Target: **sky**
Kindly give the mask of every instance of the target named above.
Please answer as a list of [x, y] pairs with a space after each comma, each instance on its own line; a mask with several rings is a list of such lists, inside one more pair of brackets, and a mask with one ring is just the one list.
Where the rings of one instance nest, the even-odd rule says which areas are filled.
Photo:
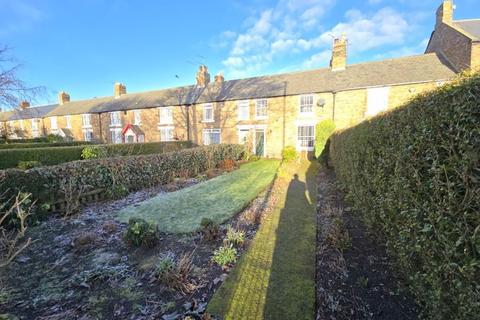
[[[69, 92], [73, 100], [112, 95], [114, 82], [126, 83], [128, 92], [139, 92], [195, 83], [195, 74], [200, 64], [206, 64], [212, 77], [221, 72], [227, 80], [269, 74], [325, 67], [329, 64], [333, 37], [345, 33], [349, 40], [348, 63], [356, 63], [423, 53], [435, 23], [435, 12], [442, 0], [241, 0], [169, 1], [147, 0], [0, 0], [0, 46], [6, 45], [11, 48], [10, 54], [23, 64], [18, 76], [30, 85], [44, 86], [49, 94], [36, 104], [56, 102], [58, 92], [63, 90]], [[456, 0], [455, 19], [480, 18], [477, 0]]]

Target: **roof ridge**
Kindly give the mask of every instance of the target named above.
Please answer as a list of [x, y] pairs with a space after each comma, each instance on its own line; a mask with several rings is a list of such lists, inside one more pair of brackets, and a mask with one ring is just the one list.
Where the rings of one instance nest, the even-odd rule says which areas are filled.
[[465, 19], [453, 20], [454, 24], [456, 22], [461, 22], [476, 21], [480, 21], [480, 18], [471, 18], [469, 19]]

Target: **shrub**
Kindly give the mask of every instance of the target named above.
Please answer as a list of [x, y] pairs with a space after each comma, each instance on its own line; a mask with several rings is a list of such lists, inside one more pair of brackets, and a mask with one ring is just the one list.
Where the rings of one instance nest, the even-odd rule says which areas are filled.
[[211, 219], [209, 218], [202, 218], [201, 223], [203, 238], [208, 241], [212, 241], [217, 239], [220, 235], [220, 229], [218, 224]]
[[241, 230], [236, 230], [232, 227], [230, 225], [227, 229], [226, 237], [224, 241], [227, 245], [231, 245], [237, 247], [243, 246], [243, 245], [245, 241], [245, 232]]
[[102, 154], [101, 153], [102, 149], [99, 146], [95, 145], [93, 146], [87, 146], [84, 148], [83, 149], [81, 154], [81, 158], [87, 160], [95, 159], [99, 158], [103, 158]]
[[[53, 147], [24, 148], [20, 149], [10, 149], [0, 150], [0, 169], [15, 168], [19, 161], [39, 161], [44, 165], [49, 166], [82, 159], [82, 152], [86, 147], [82, 145], [77, 146]], [[94, 147], [101, 150], [100, 153], [105, 154], [104, 158], [116, 156], [123, 156], [161, 153], [175, 151], [190, 147], [192, 146], [191, 142], [183, 141], [176, 141], [172, 142], [160, 142], [150, 143], [128, 144], [101, 145]]]
[[237, 256], [237, 250], [231, 246], [223, 246], [216, 250], [215, 249], [212, 259], [213, 262], [220, 266], [227, 266], [232, 264], [235, 263]]
[[47, 142], [39, 143], [12, 143], [0, 144], [0, 149], [19, 149], [38, 148], [55, 147], [76, 146], [82, 146], [91, 144], [90, 142], [78, 141], [67, 141], [68, 142], [45, 143]]
[[37, 161], [20, 161], [17, 166], [17, 168], [24, 170], [27, 170], [35, 167], [39, 167], [42, 165], [41, 162]]
[[331, 120], [325, 120], [320, 122], [316, 125], [315, 150], [315, 156], [318, 160], [319, 159], [324, 150], [328, 151], [328, 149], [325, 149], [328, 140], [330, 136], [331, 136], [335, 129], [335, 125], [333, 121]]
[[194, 267], [192, 259], [193, 253], [189, 254], [183, 254], [177, 261], [172, 253], [170, 252], [162, 256], [155, 270], [155, 274], [160, 281], [170, 288], [179, 291], [185, 295], [194, 292], [198, 286], [190, 279]]
[[13, 197], [16, 192], [21, 190], [32, 194], [32, 199], [36, 200], [38, 205], [49, 204], [63, 198], [60, 188], [65, 177], [69, 177], [75, 186], [88, 186], [83, 192], [89, 192], [93, 190], [108, 190], [120, 185], [131, 191], [133, 191], [152, 186], [166, 184], [172, 181], [181, 174], [193, 177], [215, 167], [224, 159], [238, 160], [242, 156], [243, 147], [239, 145], [214, 145], [187, 149], [179, 151], [161, 154], [120, 157], [94, 160], [76, 161], [55, 166], [45, 166], [25, 171], [14, 169], [0, 171], [0, 179], [4, 177], [3, 182], [0, 186], [0, 194], [6, 192], [9, 197]]
[[368, 226], [385, 238], [389, 251], [423, 309], [424, 316], [433, 319], [475, 319], [480, 313], [480, 201], [480, 172], [479, 168], [480, 140], [480, 115], [479, 111], [480, 89], [480, 74], [445, 85], [433, 92], [418, 96], [402, 107], [333, 135], [331, 139], [330, 155], [339, 181], [347, 190], [347, 197], [363, 214]]
[[53, 134], [49, 134], [48, 136], [47, 134], [45, 141], [48, 143], [63, 142], [64, 140], [64, 138], [59, 135]]
[[153, 247], [159, 239], [159, 235], [158, 226], [153, 223], [149, 223], [143, 219], [137, 218], [131, 218], [128, 223], [128, 227], [125, 235], [125, 239], [128, 244], [133, 246], [140, 247], [140, 246], [147, 247]]
[[234, 161], [231, 159], [227, 159], [222, 161], [221, 161], [219, 165], [219, 168], [222, 169], [229, 171], [233, 170], [235, 167], [235, 161]]
[[291, 146], [286, 146], [282, 152], [282, 159], [286, 162], [290, 162], [296, 160], [298, 157], [297, 151], [296, 151], [295, 147]]

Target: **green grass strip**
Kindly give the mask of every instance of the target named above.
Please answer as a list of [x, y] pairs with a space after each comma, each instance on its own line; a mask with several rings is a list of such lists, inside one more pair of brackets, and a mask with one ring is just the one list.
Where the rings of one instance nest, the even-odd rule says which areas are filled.
[[261, 160], [245, 164], [239, 169], [204, 182], [175, 192], [162, 194], [138, 204], [130, 206], [120, 211], [117, 217], [119, 221], [126, 222], [132, 217], [142, 218], [149, 222], [157, 223], [160, 231], [170, 233], [182, 233], [191, 232], [199, 229], [201, 220], [204, 216], [211, 219], [220, 224], [240, 211], [254, 199], [273, 181], [279, 165], [279, 160]]
[[217, 291], [208, 306], [208, 312], [226, 319], [314, 319], [315, 309], [315, 252], [316, 230], [315, 210], [316, 196], [316, 174], [318, 170], [318, 163], [304, 162], [300, 164], [293, 163], [281, 165], [274, 189], [274, 195], [277, 199], [276, 207], [268, 219], [263, 222], [247, 252], [242, 256], [237, 265], [226, 281]]

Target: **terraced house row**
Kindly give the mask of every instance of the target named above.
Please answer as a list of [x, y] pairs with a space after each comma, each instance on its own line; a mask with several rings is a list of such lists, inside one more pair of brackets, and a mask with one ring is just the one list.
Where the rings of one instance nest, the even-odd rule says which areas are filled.
[[72, 101], [66, 92], [59, 93], [57, 105], [30, 107], [26, 101], [17, 110], [0, 113], [1, 125], [10, 137], [27, 138], [41, 136], [52, 133], [77, 140], [96, 141], [107, 143], [127, 143], [176, 140], [189, 140], [198, 144], [227, 143], [245, 143], [250, 145], [254, 153], [264, 156], [278, 157], [286, 145], [296, 146], [298, 150], [313, 150], [315, 135], [315, 125], [325, 119], [332, 119], [338, 128], [352, 126], [366, 118], [400, 105], [416, 94], [436, 87], [448, 81], [458, 73], [467, 69], [474, 69], [480, 66], [480, 20], [453, 20], [453, 2], [445, 0], [437, 11], [436, 25], [424, 54], [380, 61], [348, 65], [347, 60], [348, 41], [344, 36], [334, 40], [330, 67], [321, 69], [227, 81], [219, 74], [211, 81], [207, 66], [201, 66], [197, 73], [195, 85], [138, 93], [128, 93], [125, 85], [116, 82], [112, 96], [86, 100]]

